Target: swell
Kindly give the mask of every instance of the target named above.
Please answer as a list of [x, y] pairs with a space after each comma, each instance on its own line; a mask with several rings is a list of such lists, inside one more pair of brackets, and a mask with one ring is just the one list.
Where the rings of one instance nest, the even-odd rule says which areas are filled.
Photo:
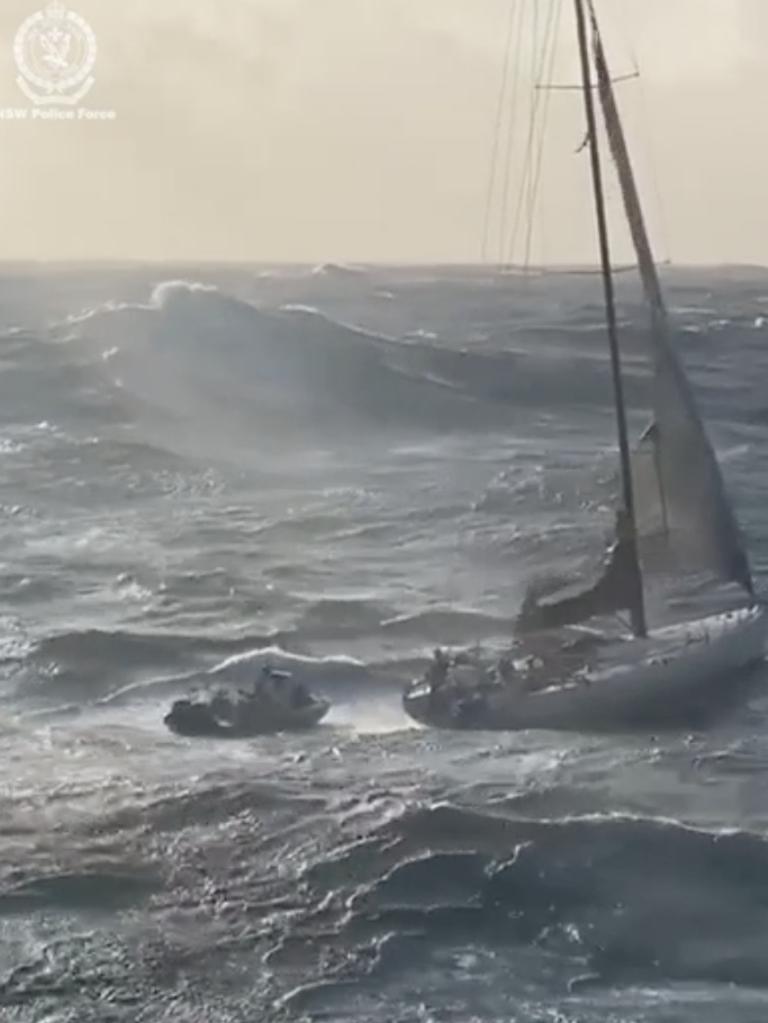
[[139, 666], [178, 663], [185, 654], [219, 656], [224, 653], [231, 654], [261, 646], [267, 646], [274, 641], [274, 636], [254, 636], [237, 639], [222, 639], [198, 634], [134, 633], [121, 630], [114, 631], [92, 629], [59, 634], [42, 640], [34, 655], [42, 661], [66, 662], [74, 667], [96, 662], [101, 664], [116, 663], [128, 669]]
[[404, 679], [423, 667], [423, 658], [400, 657], [389, 661], [368, 664], [345, 654], [313, 655], [297, 651], [297, 634], [293, 631], [225, 638], [199, 633], [159, 633], [93, 629], [60, 633], [41, 640], [16, 661], [13, 680], [15, 688], [12, 697], [24, 715], [77, 714], [95, 707], [109, 707], [160, 701], [221, 685], [250, 689], [262, 669], [268, 666], [291, 672], [301, 683], [342, 703], [351, 697], [364, 699], [385, 690], [394, 700]]
[[160, 673], [170, 673], [172, 677], [186, 680], [227, 658], [270, 647], [277, 637], [270, 635], [222, 639], [199, 633], [157, 633], [120, 630], [89, 629], [65, 632], [42, 639], [25, 657], [25, 671], [19, 674], [17, 698], [52, 701], [57, 705], [71, 700], [81, 704], [105, 698], [128, 687], [140, 692]]
[[[478, 612], [439, 608], [396, 615], [386, 606], [362, 601], [328, 599], [310, 602], [289, 629], [224, 637], [205, 632], [112, 630], [95, 628], [60, 632], [33, 642], [28, 638], [13, 659], [17, 675], [16, 698], [52, 701], [58, 706], [73, 701], [85, 703], [163, 697], [194, 685], [222, 682], [248, 686], [264, 664], [291, 671], [307, 685], [321, 685], [326, 692], [342, 697], [354, 688], [360, 700], [383, 688], [394, 696], [407, 680], [424, 670], [432, 646], [471, 647], [482, 640], [508, 642], [511, 624], [504, 618]], [[397, 647], [365, 661], [342, 654], [315, 656], [309, 652], [317, 642], [343, 649], [345, 644]]]
[[304, 876], [318, 899], [340, 907], [335, 941], [387, 951], [374, 959], [365, 975], [381, 982], [414, 967], [414, 958], [425, 968], [441, 948], [528, 946], [563, 961], [573, 985], [616, 985], [690, 979], [768, 987], [768, 954], [765, 943], [765, 915], [768, 902], [768, 844], [761, 836], [741, 831], [714, 833], [663, 820], [615, 815], [599, 815], [549, 820], [495, 816], [446, 804], [408, 811], [370, 835], [309, 868]]
[[511, 626], [508, 620], [478, 611], [438, 607], [398, 613], [391, 607], [379, 602], [323, 599], [311, 602], [297, 621], [296, 635], [303, 640], [322, 639], [359, 639], [367, 637], [381, 638], [388, 641], [392, 638], [416, 641], [421, 649], [425, 644], [440, 643], [456, 646], [492, 637], [509, 635]]
[[148, 898], [160, 888], [160, 879], [146, 871], [130, 873], [124, 870], [110, 870], [102, 868], [71, 873], [54, 873], [19, 882], [0, 890], [0, 917], [8, 915], [57, 910], [95, 910], [104, 914], [131, 907]]
[[[430, 430], [508, 428], [535, 409], [606, 410], [610, 404], [610, 381], [603, 329], [585, 297], [566, 305], [555, 323], [527, 322], [522, 310], [477, 308], [478, 321], [465, 327], [476, 339], [470, 345], [432, 331], [406, 339], [346, 323], [343, 316], [300, 305], [251, 304], [211, 286], [170, 280], [156, 287], [146, 303], [110, 302], [60, 323], [48, 335], [14, 334], [3, 369], [9, 396], [1, 414], [8, 424], [44, 418], [80, 430], [133, 430], [126, 443], [199, 455], [229, 449], [255, 452], [307, 434], [308, 427], [347, 432], [352, 425]], [[711, 323], [702, 311], [692, 330], [679, 334], [679, 343], [709, 415], [758, 423], [764, 414], [764, 401], [754, 389], [755, 367], [765, 362], [759, 331], [750, 317]], [[628, 403], [643, 409], [651, 403], [640, 309], [633, 309], [622, 333]], [[437, 288], [435, 281], [420, 284], [422, 289]], [[195, 445], [189, 443], [189, 429], [194, 426]]]

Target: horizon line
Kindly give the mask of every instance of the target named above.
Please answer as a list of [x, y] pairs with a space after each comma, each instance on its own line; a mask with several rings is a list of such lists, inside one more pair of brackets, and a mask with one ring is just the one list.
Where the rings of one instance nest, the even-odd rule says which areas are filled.
[[[568, 272], [601, 272], [599, 262], [554, 262], [525, 264], [463, 260], [340, 260], [332, 259], [318, 260], [304, 259], [278, 260], [238, 258], [181, 258], [100, 257], [68, 258], [0, 258], [0, 268], [15, 267], [151, 267], [159, 266], [206, 267], [335, 268], [340, 270], [387, 269], [462, 269], [483, 270], [496, 273], [502, 272], [531, 273], [551, 271]], [[748, 269], [768, 271], [768, 264], [751, 261], [702, 262], [664, 260], [655, 264], [662, 270]], [[614, 274], [623, 274], [637, 269], [637, 264], [622, 264], [613, 267]]]

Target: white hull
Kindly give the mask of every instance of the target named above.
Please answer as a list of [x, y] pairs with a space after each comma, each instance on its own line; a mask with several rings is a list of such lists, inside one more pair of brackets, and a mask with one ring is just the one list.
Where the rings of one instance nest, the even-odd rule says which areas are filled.
[[602, 655], [597, 666], [559, 685], [524, 694], [502, 685], [486, 691], [465, 717], [455, 715], [450, 707], [428, 683], [416, 683], [404, 694], [403, 705], [410, 716], [422, 723], [438, 727], [515, 730], [533, 728], [563, 730], [618, 725], [653, 716], [663, 717], [666, 708], [684, 707], [717, 685], [721, 690], [730, 684], [733, 676], [764, 659], [768, 630], [768, 609], [760, 605], [656, 630], [646, 639], [631, 639], [610, 648], [610, 657]]

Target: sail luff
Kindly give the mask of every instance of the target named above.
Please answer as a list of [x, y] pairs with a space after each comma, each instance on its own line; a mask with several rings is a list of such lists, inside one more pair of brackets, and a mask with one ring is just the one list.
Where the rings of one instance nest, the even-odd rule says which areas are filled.
[[751, 596], [753, 591], [749, 564], [735, 516], [728, 499], [717, 459], [705, 431], [691, 390], [681, 364], [671, 344], [669, 322], [661, 286], [645, 224], [638, 192], [598, 24], [593, 0], [587, 0], [589, 6], [598, 89], [609, 145], [619, 180], [625, 212], [651, 317], [651, 344], [655, 368], [654, 409], [659, 452], [663, 444], [666, 456], [659, 454], [659, 490], [664, 495], [665, 479], [685, 468], [686, 480], [677, 482], [684, 514], [707, 550], [708, 567], [722, 578], [740, 583]]
[[625, 210], [634, 247], [636, 251], [641, 279], [646, 296], [654, 316], [661, 320], [666, 320], [666, 308], [660, 282], [643, 215], [630, 157], [616, 101], [598, 24], [593, 0], [588, 0], [592, 27], [599, 96], [605, 119], [609, 144], [618, 173]]

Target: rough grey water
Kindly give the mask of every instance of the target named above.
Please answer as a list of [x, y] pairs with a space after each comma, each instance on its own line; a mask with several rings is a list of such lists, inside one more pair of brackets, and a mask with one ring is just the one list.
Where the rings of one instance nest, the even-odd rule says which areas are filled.
[[[434, 644], [503, 643], [529, 575], [574, 567], [599, 551], [608, 525], [615, 453], [598, 284], [592, 275], [509, 276], [474, 270], [329, 268], [17, 268], [0, 277], [0, 450], [1, 610], [0, 1016], [10, 1021], [192, 1021], [202, 1023], [289, 1019], [402, 1023], [763, 1021], [768, 1013], [767, 697], [761, 677], [705, 727], [633, 735], [441, 734], [414, 729], [400, 711], [399, 693]], [[768, 272], [743, 268], [669, 272], [680, 343], [761, 578], [767, 560]], [[175, 739], [161, 725], [164, 709], [207, 671], [246, 678], [265, 660], [288, 665], [335, 701], [329, 721], [311, 734], [232, 743]], [[621, 278], [620, 296], [633, 423], [642, 425], [649, 385], [642, 358], [642, 311], [633, 281]]]

